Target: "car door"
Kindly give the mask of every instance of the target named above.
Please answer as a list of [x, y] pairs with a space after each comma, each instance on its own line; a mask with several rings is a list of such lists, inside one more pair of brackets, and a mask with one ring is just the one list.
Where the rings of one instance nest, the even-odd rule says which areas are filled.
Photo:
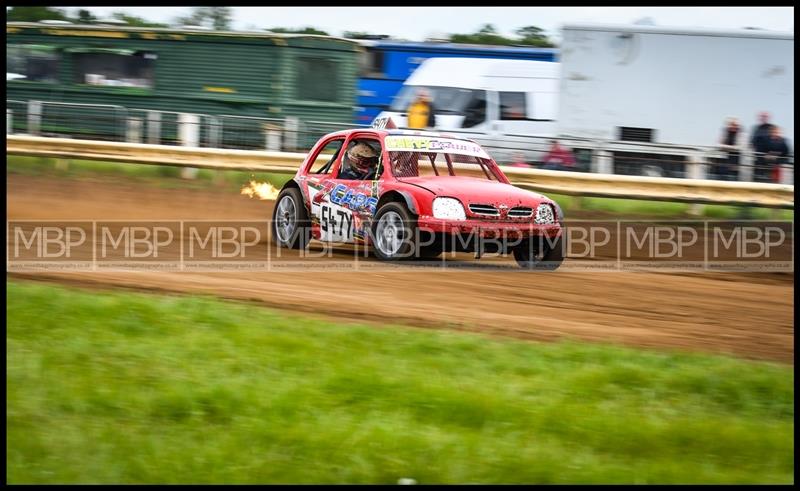
[[320, 227], [321, 240], [348, 243], [363, 243], [367, 241], [369, 225], [378, 201], [379, 187], [379, 180], [382, 174], [381, 170], [371, 179], [357, 179], [343, 178], [342, 174], [348, 163], [347, 150], [357, 142], [366, 142], [378, 152], [378, 166], [382, 166], [383, 150], [379, 139], [373, 135], [355, 134], [348, 139], [331, 178], [326, 180], [322, 193], [318, 199], [318, 206], [315, 210]]
[[340, 160], [346, 139], [343, 134], [326, 140], [320, 145], [308, 164], [308, 168], [303, 177], [304, 184], [303, 189], [308, 198], [309, 208], [309, 215], [311, 220], [312, 238], [319, 240], [327, 240], [327, 221], [324, 225], [320, 220], [322, 214], [321, 207], [325, 200], [326, 195], [334, 186], [333, 179]]

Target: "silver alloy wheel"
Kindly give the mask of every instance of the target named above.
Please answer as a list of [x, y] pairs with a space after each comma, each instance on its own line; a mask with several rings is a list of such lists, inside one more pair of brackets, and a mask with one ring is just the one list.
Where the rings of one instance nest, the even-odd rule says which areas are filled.
[[296, 206], [294, 201], [290, 195], [285, 195], [278, 204], [278, 207], [275, 219], [276, 223], [276, 232], [280, 241], [287, 244], [290, 241], [296, 225]]
[[392, 257], [398, 252], [401, 247], [403, 238], [403, 223], [399, 214], [394, 211], [388, 211], [381, 216], [378, 222], [376, 229], [376, 246], [382, 254], [388, 257]]

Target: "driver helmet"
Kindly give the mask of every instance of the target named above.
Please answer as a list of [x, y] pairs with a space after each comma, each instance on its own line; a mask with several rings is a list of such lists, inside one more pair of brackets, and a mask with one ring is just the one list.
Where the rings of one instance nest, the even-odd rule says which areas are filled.
[[347, 153], [349, 164], [355, 169], [362, 173], [368, 172], [368, 171], [377, 166], [378, 158], [378, 154], [372, 147], [367, 144], [362, 142], [358, 142], [349, 149]]

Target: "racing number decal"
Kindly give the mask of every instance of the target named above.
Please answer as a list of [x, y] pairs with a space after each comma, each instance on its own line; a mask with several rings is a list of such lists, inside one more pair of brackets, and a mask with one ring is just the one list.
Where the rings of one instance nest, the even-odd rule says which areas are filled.
[[323, 236], [329, 240], [333, 240], [334, 236], [343, 241], [352, 241], [354, 233], [354, 221], [352, 213], [348, 210], [337, 206], [332, 206], [327, 203], [321, 204], [320, 217], [320, 226]]

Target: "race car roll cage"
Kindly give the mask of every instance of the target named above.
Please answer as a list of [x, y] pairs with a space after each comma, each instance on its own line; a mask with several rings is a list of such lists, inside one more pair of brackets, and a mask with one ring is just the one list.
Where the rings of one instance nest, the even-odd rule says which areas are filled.
[[[345, 156], [341, 154], [343, 149], [349, 147], [353, 141], [360, 139], [374, 141], [380, 147], [378, 162], [374, 180], [381, 180], [384, 174], [384, 153], [388, 153], [385, 149], [381, 138], [376, 134], [368, 132], [354, 132], [349, 134], [332, 136], [320, 144], [318, 149], [303, 170], [302, 175], [314, 174], [315, 175], [332, 174], [336, 171], [334, 178], [338, 178]], [[336, 150], [330, 160], [316, 172], [311, 174], [310, 170], [317, 157], [327, 144], [340, 138], [344, 139], [342, 145]], [[487, 179], [508, 183], [507, 178], [503, 180], [500, 176], [506, 177], [493, 160], [474, 157]], [[440, 152], [408, 151], [404, 150], [396, 152], [408, 153], [410, 155], [425, 155], [429, 160], [435, 176], [441, 176], [435, 162], [435, 155]], [[443, 152], [447, 167], [449, 176], [456, 176], [450, 154]], [[418, 170], [416, 176], [396, 176], [393, 168], [389, 165], [389, 175], [396, 180], [400, 180], [404, 177], [414, 177], [419, 176]], [[339, 159], [339, 166], [335, 165]], [[419, 162], [418, 158], [413, 160]]]

